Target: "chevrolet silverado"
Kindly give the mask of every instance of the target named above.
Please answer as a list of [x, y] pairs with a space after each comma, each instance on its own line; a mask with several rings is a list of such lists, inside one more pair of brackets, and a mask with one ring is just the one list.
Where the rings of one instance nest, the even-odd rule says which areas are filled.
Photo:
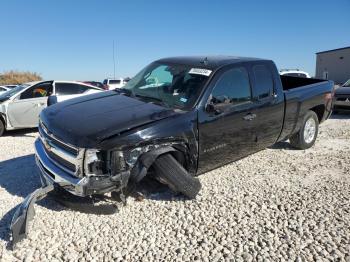
[[35, 141], [36, 160], [43, 187], [30, 194], [18, 208], [11, 225], [14, 244], [27, 235], [27, 223], [33, 216], [33, 203], [54, 189], [59, 188], [81, 197], [112, 192], [122, 200], [131, 192], [133, 187], [147, 175], [153, 176], [161, 182], [190, 198], [194, 198], [201, 188], [198, 175], [249, 155], [281, 141], [289, 140], [292, 146], [301, 149], [310, 148], [315, 142], [318, 132], [318, 126], [330, 116], [332, 110], [333, 82], [324, 80], [284, 76], [280, 76], [274, 62], [270, 60], [225, 56], [206, 57], [180, 57], [161, 59], [148, 65], [122, 88], [77, 98], [50, 106], [41, 113], [39, 127], [40, 137]]

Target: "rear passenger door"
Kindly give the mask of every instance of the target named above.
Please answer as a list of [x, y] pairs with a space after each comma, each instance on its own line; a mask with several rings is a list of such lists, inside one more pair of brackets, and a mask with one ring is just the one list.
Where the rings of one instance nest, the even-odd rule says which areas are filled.
[[235, 67], [227, 69], [213, 78], [214, 85], [209, 95], [207, 99], [207, 104], [204, 110], [199, 110], [198, 116], [199, 142], [199, 161], [198, 172], [202, 173], [209, 170], [230, 162], [247, 155], [252, 152], [253, 135], [251, 129], [254, 115], [251, 113], [254, 107], [252, 100], [251, 87], [248, 72], [245, 67]]
[[278, 79], [279, 75], [274, 75], [273, 72], [277, 71], [273, 63], [263, 62], [265, 63], [256, 63], [251, 65], [250, 68], [251, 77], [253, 84], [253, 98], [255, 105], [254, 113], [256, 116], [256, 121], [253, 122], [254, 142], [255, 140], [254, 146], [256, 150], [263, 149], [275, 143], [279, 136], [283, 126], [284, 110], [284, 96], [282, 91], [277, 89]]

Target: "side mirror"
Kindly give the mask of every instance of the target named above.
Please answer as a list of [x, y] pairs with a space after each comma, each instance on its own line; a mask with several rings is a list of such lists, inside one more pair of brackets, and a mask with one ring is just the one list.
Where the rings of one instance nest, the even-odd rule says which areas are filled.
[[206, 106], [205, 111], [210, 114], [213, 115], [218, 115], [222, 113], [223, 112], [214, 105], [215, 104], [209, 103]]

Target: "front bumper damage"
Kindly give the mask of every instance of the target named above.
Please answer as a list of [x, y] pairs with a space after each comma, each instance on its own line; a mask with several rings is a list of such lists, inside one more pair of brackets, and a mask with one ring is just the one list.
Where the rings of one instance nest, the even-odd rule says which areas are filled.
[[39, 173], [41, 182], [43, 186], [50, 184], [55, 184], [73, 194], [77, 196], [83, 197], [95, 194], [102, 194], [107, 193], [122, 187], [126, 185], [131, 171], [122, 172], [113, 176], [106, 176], [74, 177], [57, 166], [49, 157], [46, 153], [43, 144], [38, 138], [35, 142], [35, 153], [36, 164], [40, 171]]
[[20, 204], [16, 210], [11, 223], [10, 228], [12, 236], [12, 242], [13, 248], [21, 240], [27, 237], [28, 231], [28, 223], [34, 218], [35, 212], [33, 205], [39, 200], [43, 199], [50, 191], [54, 190], [54, 186], [51, 184], [44, 187], [37, 189], [25, 198], [25, 200]]
[[12, 238], [12, 246], [15, 247], [18, 242], [27, 237], [28, 231], [28, 224], [35, 216], [34, 204], [43, 198], [57, 187], [61, 188], [74, 195], [79, 197], [83, 197], [95, 194], [99, 195], [116, 190], [122, 186], [127, 184], [127, 179], [129, 178], [130, 172], [121, 173], [111, 177], [89, 177], [77, 178], [73, 177], [52, 163], [45, 152], [42, 144], [38, 138], [35, 143], [35, 156], [36, 164], [39, 170], [39, 175], [42, 187], [29, 194], [17, 208], [12, 219], [10, 227]]
[[173, 147], [169, 146], [160, 148], [146, 153], [142, 155], [136, 165], [130, 170], [119, 173], [112, 176], [106, 176], [74, 177], [69, 174], [55, 165], [46, 153], [43, 145], [38, 138], [35, 142], [35, 158], [37, 166], [39, 170], [39, 175], [42, 186], [26, 197], [24, 201], [18, 207], [13, 217], [10, 228], [12, 233], [12, 240], [13, 248], [20, 241], [26, 237], [28, 233], [28, 224], [33, 218], [35, 214], [34, 207], [35, 202], [45, 197], [49, 192], [53, 191], [56, 187], [61, 188], [78, 197], [84, 197], [94, 195], [102, 195], [105, 193], [114, 192], [118, 193], [121, 201], [126, 203], [126, 198], [133, 190], [138, 182], [140, 182], [146, 175], [149, 168], [158, 156], [167, 153], [176, 151]]

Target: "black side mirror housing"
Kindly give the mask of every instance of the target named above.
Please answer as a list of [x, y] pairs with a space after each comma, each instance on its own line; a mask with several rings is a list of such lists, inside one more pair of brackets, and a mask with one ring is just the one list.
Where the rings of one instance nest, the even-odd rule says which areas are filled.
[[218, 115], [222, 113], [222, 111], [217, 108], [214, 104], [210, 103], [209, 102], [206, 106], [205, 111], [210, 114], [213, 115]]

